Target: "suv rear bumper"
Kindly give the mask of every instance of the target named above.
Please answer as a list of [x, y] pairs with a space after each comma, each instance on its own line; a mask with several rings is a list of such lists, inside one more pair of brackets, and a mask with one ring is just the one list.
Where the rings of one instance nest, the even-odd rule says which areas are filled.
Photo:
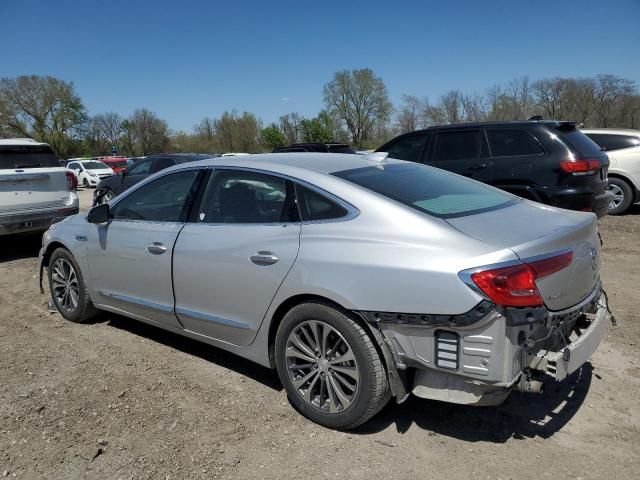
[[573, 210], [593, 212], [600, 218], [607, 215], [609, 204], [611, 200], [611, 193], [608, 189], [600, 193], [595, 193], [590, 189], [566, 188], [568, 189], [558, 189], [551, 192], [545, 192], [548, 199], [548, 204], [561, 208]]
[[0, 236], [13, 234], [34, 232], [47, 230], [55, 220], [73, 215], [79, 213], [78, 199], [76, 198], [70, 206], [58, 207], [54, 209], [41, 210], [27, 213], [23, 212], [16, 214], [0, 214]]

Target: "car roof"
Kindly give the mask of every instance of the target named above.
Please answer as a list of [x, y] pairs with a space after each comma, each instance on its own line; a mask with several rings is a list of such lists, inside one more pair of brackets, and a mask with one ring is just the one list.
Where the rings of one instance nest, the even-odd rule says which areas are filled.
[[[336, 153], [304, 152], [290, 152], [288, 153], [276, 153], [252, 154], [243, 156], [219, 157], [211, 158], [197, 162], [189, 163], [189, 166], [208, 166], [250, 168], [276, 172], [284, 174], [305, 171], [329, 174], [341, 171], [380, 165], [380, 161], [373, 156]], [[383, 161], [389, 163], [405, 163], [401, 161], [389, 158]]]
[[580, 129], [581, 132], [586, 133], [608, 134], [640, 136], [640, 130], [628, 129], [599, 128], [590, 128], [588, 129]]
[[0, 145], [7, 146], [43, 146], [49, 144], [38, 142], [29, 138], [9, 138], [5, 139], [0, 139]]
[[495, 127], [505, 126], [508, 127], [527, 127], [539, 125], [542, 125], [550, 127], [557, 127], [561, 125], [576, 125], [576, 122], [570, 121], [548, 120], [514, 120], [512, 121], [494, 121], [474, 122], [451, 124], [430, 126], [426, 128], [406, 133], [403, 135], [409, 135], [422, 133], [426, 133], [439, 130], [454, 129], [476, 128]]

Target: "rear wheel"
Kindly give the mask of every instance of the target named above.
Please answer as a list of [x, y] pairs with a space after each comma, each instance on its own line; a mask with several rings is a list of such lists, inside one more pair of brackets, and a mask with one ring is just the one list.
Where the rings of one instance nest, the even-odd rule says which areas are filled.
[[107, 203], [115, 196], [111, 190], [106, 190], [104, 194], [100, 197], [100, 201], [99, 202], [100, 204]]
[[89, 296], [79, 267], [70, 252], [63, 248], [58, 248], [52, 254], [49, 260], [48, 271], [49, 286], [53, 302], [60, 313], [67, 320], [78, 323], [84, 322], [95, 316], [98, 311], [93, 305]]
[[625, 213], [629, 208], [633, 202], [633, 189], [625, 180], [614, 177], [608, 179], [608, 190], [611, 192], [612, 196], [608, 212], [611, 215], [619, 215]]
[[305, 416], [315, 422], [330, 428], [345, 429], [355, 428], [376, 414], [389, 400], [390, 392], [385, 369], [379, 354], [365, 330], [346, 314], [324, 303], [306, 303], [297, 306], [287, 313], [278, 330], [276, 338], [276, 363], [279, 375], [291, 402]]
[[89, 188], [89, 182], [86, 177], [85, 179], [84, 177], [83, 182], [84, 189], [85, 188]]

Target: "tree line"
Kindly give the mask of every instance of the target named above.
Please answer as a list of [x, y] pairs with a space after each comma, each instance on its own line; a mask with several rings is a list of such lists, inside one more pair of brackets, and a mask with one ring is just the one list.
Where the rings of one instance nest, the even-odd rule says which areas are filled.
[[138, 156], [167, 151], [209, 153], [238, 152], [262, 152], [297, 142], [345, 142], [359, 148], [374, 148], [398, 134], [434, 125], [491, 120], [522, 120], [537, 114], [547, 119], [573, 120], [590, 127], [640, 128], [640, 93], [635, 83], [627, 79], [608, 74], [587, 78], [549, 78], [532, 81], [527, 77], [516, 78], [503, 85], [496, 85], [482, 92], [449, 91], [432, 101], [426, 96], [404, 95], [400, 104], [394, 108], [383, 80], [368, 68], [336, 72], [323, 89], [324, 108], [312, 119], [293, 112], [280, 116], [277, 122], [266, 124], [252, 112], [226, 111], [219, 118], [205, 117], [189, 132], [170, 130], [168, 122], [147, 108], [137, 108], [127, 118], [115, 112], [89, 114], [72, 83], [48, 76], [24, 76], [0, 79], [0, 137], [27, 137], [49, 143], [59, 157], [108, 155], [115, 146], [119, 155]]

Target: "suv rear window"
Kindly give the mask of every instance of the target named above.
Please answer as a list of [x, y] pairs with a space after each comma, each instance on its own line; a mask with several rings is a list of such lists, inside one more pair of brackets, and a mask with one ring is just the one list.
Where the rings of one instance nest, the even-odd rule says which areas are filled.
[[383, 164], [378, 166], [361, 168], [336, 172], [334, 175], [427, 214], [443, 218], [449, 218], [465, 216], [503, 208], [518, 201], [515, 197], [480, 183], [443, 170], [418, 164], [404, 163]]
[[49, 146], [0, 146], [0, 169], [16, 169], [60, 167], [61, 165]]
[[590, 138], [606, 151], [613, 151], [640, 146], [640, 138], [635, 136], [614, 134], [607, 134], [585, 133]]
[[581, 156], [596, 155], [601, 154], [601, 147], [588, 137], [577, 129], [568, 127], [564, 125], [555, 129], [566, 142]]

